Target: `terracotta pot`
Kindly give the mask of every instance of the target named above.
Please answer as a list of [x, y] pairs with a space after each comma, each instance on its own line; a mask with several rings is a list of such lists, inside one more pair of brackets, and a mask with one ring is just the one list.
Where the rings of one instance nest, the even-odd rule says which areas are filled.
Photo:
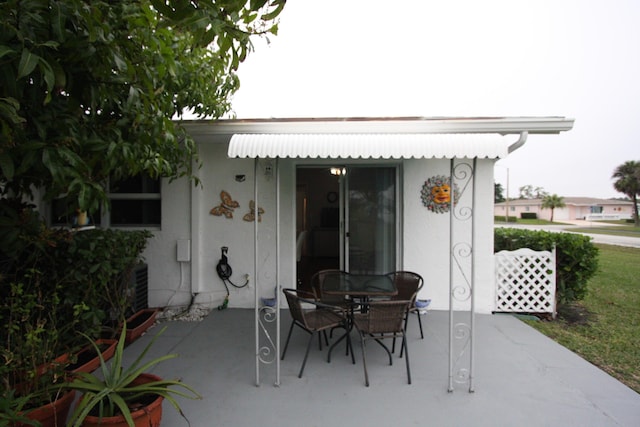
[[[162, 416], [162, 407], [163, 397], [159, 396], [149, 405], [131, 413], [135, 427], [159, 427]], [[88, 416], [83, 420], [82, 427], [108, 426], [113, 427], [129, 427], [124, 417], [120, 415], [118, 416], [101, 418], [94, 416]], [[155, 375], [143, 373], [134, 380], [132, 384], [137, 385], [153, 381], [158, 381], [162, 379]]]
[[149, 328], [154, 324], [158, 309], [144, 309], [137, 312], [127, 319], [127, 328], [125, 341], [128, 345], [137, 339]]
[[[97, 369], [100, 365], [100, 359], [96, 353], [95, 355], [95, 349], [93, 345], [89, 344], [78, 352], [77, 356], [79, 361], [82, 360], [82, 356], [88, 354], [92, 354], [96, 356], [81, 365], [74, 368], [70, 369], [71, 373], [85, 372], [90, 373]], [[108, 347], [101, 353], [105, 362], [113, 356], [117, 344], [117, 340], [111, 339], [99, 339], [95, 341], [99, 348], [104, 345]]]
[[[61, 427], [66, 425], [67, 418], [69, 413], [70, 407], [74, 400], [75, 396], [75, 391], [71, 390], [62, 395], [61, 397], [54, 401], [33, 410], [25, 414], [26, 418], [40, 422], [42, 427]], [[18, 426], [19, 427], [25, 426], [21, 422]]]

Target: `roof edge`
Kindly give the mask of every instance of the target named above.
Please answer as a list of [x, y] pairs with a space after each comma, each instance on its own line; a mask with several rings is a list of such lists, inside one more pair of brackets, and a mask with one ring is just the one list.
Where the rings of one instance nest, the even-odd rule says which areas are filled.
[[555, 134], [572, 130], [575, 119], [555, 116], [547, 117], [519, 117], [435, 118], [413, 117], [363, 118], [301, 118], [279, 119], [241, 119], [219, 120], [192, 120], [178, 121], [193, 135], [233, 134], [238, 133], [253, 134], [290, 133], [294, 134], [307, 133], [320, 133], [324, 134], [339, 133], [345, 134], [354, 133], [494, 133], [505, 135], [526, 132], [530, 134]]

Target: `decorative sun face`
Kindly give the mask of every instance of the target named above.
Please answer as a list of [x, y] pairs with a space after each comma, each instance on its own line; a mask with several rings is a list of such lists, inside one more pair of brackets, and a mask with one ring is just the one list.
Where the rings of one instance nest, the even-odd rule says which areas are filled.
[[[449, 211], [452, 198], [452, 188], [450, 182], [450, 177], [442, 175], [438, 175], [430, 178], [426, 181], [421, 190], [421, 198], [424, 206], [428, 208], [431, 211], [438, 213], [444, 213]], [[453, 198], [454, 206], [457, 202], [458, 195], [459, 192], [456, 184], [454, 182], [453, 191]]]
[[432, 197], [435, 203], [441, 204], [445, 203], [449, 203], [451, 199], [450, 194], [450, 187], [448, 184], [444, 184], [440, 186], [434, 186], [431, 190]]

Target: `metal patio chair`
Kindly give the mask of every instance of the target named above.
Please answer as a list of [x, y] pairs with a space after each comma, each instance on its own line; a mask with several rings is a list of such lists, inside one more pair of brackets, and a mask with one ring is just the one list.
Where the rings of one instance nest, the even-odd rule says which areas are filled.
[[408, 381], [411, 385], [411, 378], [409, 358], [407, 343], [405, 336], [405, 318], [410, 302], [409, 300], [387, 300], [385, 301], [373, 301], [366, 303], [367, 307], [366, 311], [354, 314], [353, 320], [355, 327], [358, 331], [361, 339], [362, 346], [363, 362], [366, 386], [369, 387], [369, 381], [366, 360], [366, 341], [372, 339], [382, 346], [388, 354], [390, 365], [393, 365], [393, 359], [390, 351], [382, 341], [384, 339], [395, 339], [398, 335], [402, 337], [402, 344], [405, 355], [405, 359]]
[[[416, 273], [408, 271], [398, 271], [387, 274], [393, 281], [398, 291], [398, 294], [392, 297], [391, 300], [409, 300], [410, 302], [405, 318], [405, 331], [407, 330], [409, 317], [413, 313], [417, 314], [419, 325], [421, 338], [424, 339], [424, 335], [421, 318], [419, 311], [415, 304], [418, 293], [422, 288], [424, 283], [423, 277]], [[395, 339], [392, 346], [392, 352], [395, 352]], [[403, 353], [401, 349], [400, 358]]]
[[[287, 288], [283, 290], [288, 303], [292, 319], [285, 346], [282, 353], [281, 360], [284, 360], [294, 326], [298, 326], [310, 335], [305, 354], [298, 377], [301, 378], [304, 370], [312, 342], [315, 334], [319, 334], [335, 327], [343, 327], [346, 331], [347, 347], [351, 347], [350, 338], [348, 334], [348, 322], [346, 314], [337, 307], [322, 303], [316, 300], [313, 294], [305, 291]], [[303, 308], [303, 302], [314, 307], [311, 308]]]

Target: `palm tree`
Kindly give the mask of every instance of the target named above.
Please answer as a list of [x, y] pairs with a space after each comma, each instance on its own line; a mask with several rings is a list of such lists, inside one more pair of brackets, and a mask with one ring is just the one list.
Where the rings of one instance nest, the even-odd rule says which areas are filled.
[[564, 199], [556, 194], [548, 195], [543, 197], [541, 205], [542, 209], [548, 208], [551, 209], [551, 213], [550, 222], [553, 222], [554, 212], [554, 208], [561, 208], [565, 207]]
[[627, 161], [616, 168], [612, 176], [616, 180], [613, 185], [617, 191], [625, 194], [632, 200], [633, 204], [634, 220], [635, 226], [640, 226], [640, 222], [638, 210], [638, 197], [640, 194], [640, 161]]

